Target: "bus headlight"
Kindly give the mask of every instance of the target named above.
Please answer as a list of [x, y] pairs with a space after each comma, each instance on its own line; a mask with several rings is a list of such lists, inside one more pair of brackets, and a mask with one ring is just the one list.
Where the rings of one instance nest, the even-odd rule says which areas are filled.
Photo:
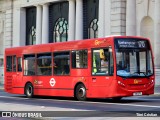
[[152, 80], [148, 83], [149, 85], [154, 83], [154, 80]]
[[126, 86], [120, 81], [118, 81], [118, 84], [124, 87]]

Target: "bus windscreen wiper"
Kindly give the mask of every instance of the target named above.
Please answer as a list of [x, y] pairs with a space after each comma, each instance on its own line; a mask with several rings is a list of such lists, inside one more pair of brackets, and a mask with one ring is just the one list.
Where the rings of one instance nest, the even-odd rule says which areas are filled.
[[147, 76], [145, 72], [134, 72], [133, 74], [137, 73], [138, 74], [140, 75], [142, 73], [145, 75], [143, 76]]

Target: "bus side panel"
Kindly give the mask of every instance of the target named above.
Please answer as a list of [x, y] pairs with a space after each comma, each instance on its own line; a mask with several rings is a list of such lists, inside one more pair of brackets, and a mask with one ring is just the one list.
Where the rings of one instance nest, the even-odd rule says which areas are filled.
[[63, 76], [36, 76], [34, 77], [24, 76], [23, 79], [25, 83], [30, 82], [31, 82], [34, 88], [34, 95], [38, 95], [51, 96], [73, 96], [73, 89], [74, 91], [73, 84], [74, 84], [71, 77], [67, 76], [69, 77]]
[[4, 90], [7, 92], [12, 93], [12, 72], [6, 72], [7, 70], [6, 65], [7, 67], [6, 62], [6, 55], [4, 58], [4, 67], [5, 65], [4, 70], [4, 80], [5, 78], [4, 85]]
[[[28, 82], [32, 83], [32, 84], [34, 88], [34, 95], [38, 95], [51, 96], [64, 96], [73, 97], [74, 95], [74, 89], [76, 84], [79, 83], [83, 83], [85, 85], [86, 89], [88, 89], [87, 82], [87, 78], [85, 77], [78, 77], [62, 76], [23, 76], [23, 88], [24, 89], [20, 90], [20, 93], [24, 92], [25, 86], [27, 83]], [[15, 90], [18, 89], [17, 87]]]
[[73, 97], [74, 96], [73, 92], [74, 94], [73, 89], [67, 89], [69, 90], [63, 89], [57, 89], [59, 88], [51, 89], [46, 89], [48, 88], [44, 89], [39, 89], [35, 88], [34, 91], [34, 95], [47, 96], [59, 96], [64, 97], [62, 96], [67, 97]]
[[23, 73], [21, 72], [14, 72], [13, 76], [12, 85], [13, 85], [12, 90], [13, 94], [24, 94], [24, 83], [22, 77], [23, 79]]
[[12, 87], [13, 85], [12, 86], [13, 82], [12, 84], [13, 78], [13, 73], [11, 72], [5, 72], [5, 91], [11, 93], [12, 93]]
[[132, 80], [131, 78], [130, 80], [128, 79], [127, 81], [123, 81], [122, 80], [123, 84], [118, 84], [117, 88], [117, 92], [118, 96], [133, 96], [135, 92], [136, 93], [137, 93], [141, 92], [143, 96], [144, 95], [147, 95], [154, 94], [154, 84], [153, 82], [149, 82], [149, 79], [147, 78], [145, 79], [144, 77], [143, 79], [141, 78], [139, 79], [135, 79], [137, 80], [142, 81], [142, 82], [138, 84], [137, 82], [135, 85], [134, 80], [134, 79]]
[[117, 92], [116, 94], [116, 87], [117, 83], [115, 79], [114, 81], [114, 77], [99, 77], [95, 78], [97, 79], [96, 81], [91, 78], [90, 80], [88, 92], [87, 97], [92, 98], [107, 98], [111, 97], [116, 96]]
[[133, 96], [133, 94], [137, 92], [138, 94], [138, 92], [142, 92], [142, 95], [149, 95], [154, 94], [154, 85], [151, 86], [145, 89], [129, 90], [128, 89], [118, 86], [117, 87], [117, 96], [121, 96], [124, 97], [127, 96], [125, 97], [129, 96]]
[[24, 88], [23, 87], [17, 88], [19, 87], [13, 87], [12, 90], [12, 94], [24, 94]]

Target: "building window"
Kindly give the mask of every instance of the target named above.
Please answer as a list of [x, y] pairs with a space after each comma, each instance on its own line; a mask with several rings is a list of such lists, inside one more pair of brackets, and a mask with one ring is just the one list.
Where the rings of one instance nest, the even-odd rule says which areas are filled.
[[63, 1], [59, 2], [53, 3], [49, 5], [49, 41], [50, 43], [57, 42], [63, 42], [68, 40], [68, 23], [69, 7], [69, 2], [67, 1]]
[[32, 45], [36, 43], [36, 7], [28, 7], [30, 8], [26, 8], [26, 45]]
[[30, 30], [29, 37], [29, 41], [32, 45], [35, 44], [36, 44], [36, 30], [35, 26], [32, 26]]
[[63, 18], [59, 18], [56, 23], [55, 26], [53, 34], [53, 39], [54, 37], [55, 42], [64, 42], [68, 40], [68, 22]]
[[98, 21], [99, 20], [95, 19], [91, 21], [93, 22], [90, 23], [89, 29], [88, 27], [88, 32], [89, 38], [98, 38]]
[[99, 12], [99, 0], [83, 0], [83, 38], [86, 39], [93, 38], [97, 38], [98, 36], [98, 18], [99, 14], [98, 16]]

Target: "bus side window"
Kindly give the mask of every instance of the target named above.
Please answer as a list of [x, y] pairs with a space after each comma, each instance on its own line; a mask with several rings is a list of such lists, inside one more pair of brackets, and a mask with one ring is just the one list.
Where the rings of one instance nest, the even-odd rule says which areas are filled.
[[66, 52], [57, 52], [53, 54], [54, 64], [54, 68], [53, 66], [54, 72], [54, 74], [57, 75], [69, 75], [70, 73], [70, 52], [64, 51]]
[[17, 58], [18, 68], [18, 72], [22, 72], [22, 58], [18, 57], [20, 58]]
[[87, 50], [80, 50], [76, 51], [72, 51], [72, 68], [77, 68], [75, 69], [79, 68], [83, 68], [83, 69], [88, 67], [88, 63], [87, 65], [88, 61], [88, 57], [87, 52], [88, 54]]
[[35, 59], [35, 55], [31, 54], [33, 55], [24, 55], [24, 75], [26, 75], [30, 76], [35, 75], [36, 63]]
[[52, 64], [51, 66], [52, 62], [51, 63], [52, 59], [50, 58], [52, 58], [51, 53], [44, 53], [40, 54], [37, 54], [37, 71], [36, 69], [37, 75], [44, 75], [48, 76], [52, 75]]

